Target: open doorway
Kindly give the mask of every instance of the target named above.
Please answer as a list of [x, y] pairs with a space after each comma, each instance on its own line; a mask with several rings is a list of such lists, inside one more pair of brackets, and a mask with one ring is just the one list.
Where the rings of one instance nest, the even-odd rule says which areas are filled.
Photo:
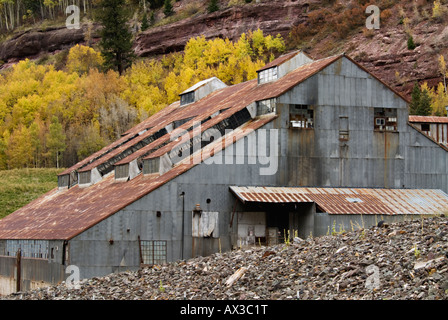
[[274, 245], [291, 241], [296, 237], [305, 238], [312, 234], [314, 229], [314, 223], [315, 203], [263, 203], [258, 203], [244, 204], [244, 212], [239, 212], [238, 225], [238, 237], [240, 245]]

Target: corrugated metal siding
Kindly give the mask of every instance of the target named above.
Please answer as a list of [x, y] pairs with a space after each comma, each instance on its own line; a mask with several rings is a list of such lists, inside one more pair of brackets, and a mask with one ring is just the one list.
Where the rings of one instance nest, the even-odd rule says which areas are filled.
[[294, 188], [272, 187], [243, 187], [231, 186], [231, 191], [243, 202], [289, 203], [302, 202], [314, 202], [325, 212], [329, 214], [382, 214], [386, 215], [409, 214], [431, 214], [442, 213], [448, 211], [448, 195], [441, 190], [429, 189], [378, 189], [356, 188]]

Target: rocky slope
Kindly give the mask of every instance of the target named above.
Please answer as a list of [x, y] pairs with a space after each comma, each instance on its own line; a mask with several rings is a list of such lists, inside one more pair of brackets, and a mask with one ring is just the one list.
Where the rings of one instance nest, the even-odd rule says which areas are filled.
[[280, 35], [286, 38], [291, 30], [291, 27], [306, 20], [306, 12], [310, 4], [317, 1], [299, 1], [270, 1], [240, 6], [234, 6], [209, 14], [203, 14], [191, 17], [171, 24], [150, 29], [140, 34], [136, 37], [135, 52], [140, 56], [148, 56], [167, 53], [175, 51], [181, 51], [187, 42], [192, 37], [203, 36], [207, 39], [211, 39], [216, 37], [227, 38], [234, 41], [238, 39], [242, 33], [259, 29], [263, 30], [264, 34]]
[[77, 300], [92, 299], [140, 299], [194, 299], [257, 300], [288, 299], [311, 300], [355, 299], [378, 300], [386, 299], [399, 300], [448, 300], [448, 217], [419, 218], [412, 221], [398, 223], [304, 240], [296, 239], [290, 243], [269, 247], [254, 247], [157, 266], [144, 268], [136, 272], [125, 272], [81, 281], [78, 288], [69, 288], [64, 284], [16, 294], [3, 299], [46, 300], [73, 299]]

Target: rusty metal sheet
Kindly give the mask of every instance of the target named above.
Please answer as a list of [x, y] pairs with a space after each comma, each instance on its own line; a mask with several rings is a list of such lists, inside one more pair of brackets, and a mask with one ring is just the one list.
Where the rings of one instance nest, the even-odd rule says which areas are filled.
[[265, 65], [261, 68], [256, 71], [259, 72], [284, 63], [285, 62], [289, 60], [301, 52], [302, 51], [293, 51], [295, 52], [290, 52], [292, 53], [285, 54], [275, 59], [269, 63]]
[[414, 123], [448, 123], [448, 117], [428, 116], [422, 116], [410, 115], [409, 118], [409, 122]]
[[330, 214], [381, 214], [388, 215], [407, 214], [411, 215], [415, 214], [420, 215], [442, 213], [448, 210], [448, 195], [441, 190], [433, 189], [384, 189], [350, 188], [299, 188], [265, 187], [243, 187], [233, 186], [229, 188], [243, 203], [248, 202], [283, 203], [306, 202], [314, 202], [324, 211]]
[[122, 134], [122, 137], [114, 142], [91, 155], [67, 169], [60, 173], [59, 175], [63, 175], [68, 174], [74, 171], [84, 167], [97, 159], [99, 159], [127, 141], [133, 136], [137, 134], [143, 130], [155, 126], [159, 122], [161, 118], [165, 117], [172, 112], [180, 105], [178, 101], [166, 107], [159, 112], [150, 117]]
[[[122, 209], [195, 166], [199, 162], [193, 161], [183, 161], [162, 175], [139, 175], [134, 179], [124, 182], [117, 182], [113, 175], [109, 175], [97, 183], [88, 187], [81, 188], [77, 185], [69, 189], [54, 189], [11, 214], [0, 220], [0, 239], [31, 239], [54, 240], [68, 240], [72, 238]], [[277, 117], [274, 115], [250, 121], [240, 130], [234, 131], [235, 139], [218, 140], [208, 145], [199, 155], [203, 159], [210, 155], [209, 150], [223, 148], [236, 141]]]

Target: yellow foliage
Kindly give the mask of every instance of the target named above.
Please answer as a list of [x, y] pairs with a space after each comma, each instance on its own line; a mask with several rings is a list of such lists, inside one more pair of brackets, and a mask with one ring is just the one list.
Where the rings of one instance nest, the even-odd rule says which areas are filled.
[[[120, 76], [117, 72], [111, 71], [104, 73], [99, 70], [102, 63], [101, 55], [90, 47], [77, 45], [70, 49], [65, 70], [57, 70], [51, 65], [37, 65], [29, 60], [21, 61], [0, 75], [0, 132], [5, 133], [0, 140], [0, 167], [41, 166], [49, 165], [54, 162], [43, 137], [49, 130], [52, 119], [56, 116], [59, 120], [66, 137], [68, 157], [61, 157], [63, 167], [71, 166], [73, 162], [65, 163], [66, 159], [76, 161], [101, 147], [126, 126], [122, 123], [117, 127], [113, 123], [118, 117], [140, 121], [157, 112], [172, 102], [179, 100], [179, 94], [199, 81], [215, 76], [230, 85], [256, 78], [258, 69], [285, 50], [285, 44], [280, 36], [264, 36], [260, 29], [243, 35], [235, 42], [219, 38], [208, 40], [203, 36], [190, 39], [186, 45], [183, 53], [175, 53], [166, 55], [159, 59], [138, 60]], [[18, 142], [26, 139], [34, 142], [29, 147], [30, 153], [18, 149]], [[17, 150], [18, 157], [11, 153], [4, 152], [6, 145]]]
[[429, 88], [426, 82], [420, 86], [422, 90], [427, 90], [431, 99], [431, 114], [435, 116], [444, 116], [446, 115], [446, 111], [445, 107], [448, 106], [448, 95], [445, 90], [444, 84], [441, 82], [439, 82], [437, 88]]
[[94, 68], [99, 69], [103, 63], [103, 59], [100, 52], [96, 52], [93, 48], [77, 44], [71, 48], [68, 55], [67, 60], [66, 68], [69, 73], [76, 72], [79, 74], [83, 74]]
[[432, 17], [434, 19], [440, 19], [444, 13], [445, 10], [444, 9], [441, 4], [440, 0], [436, 0], [433, 2]]

